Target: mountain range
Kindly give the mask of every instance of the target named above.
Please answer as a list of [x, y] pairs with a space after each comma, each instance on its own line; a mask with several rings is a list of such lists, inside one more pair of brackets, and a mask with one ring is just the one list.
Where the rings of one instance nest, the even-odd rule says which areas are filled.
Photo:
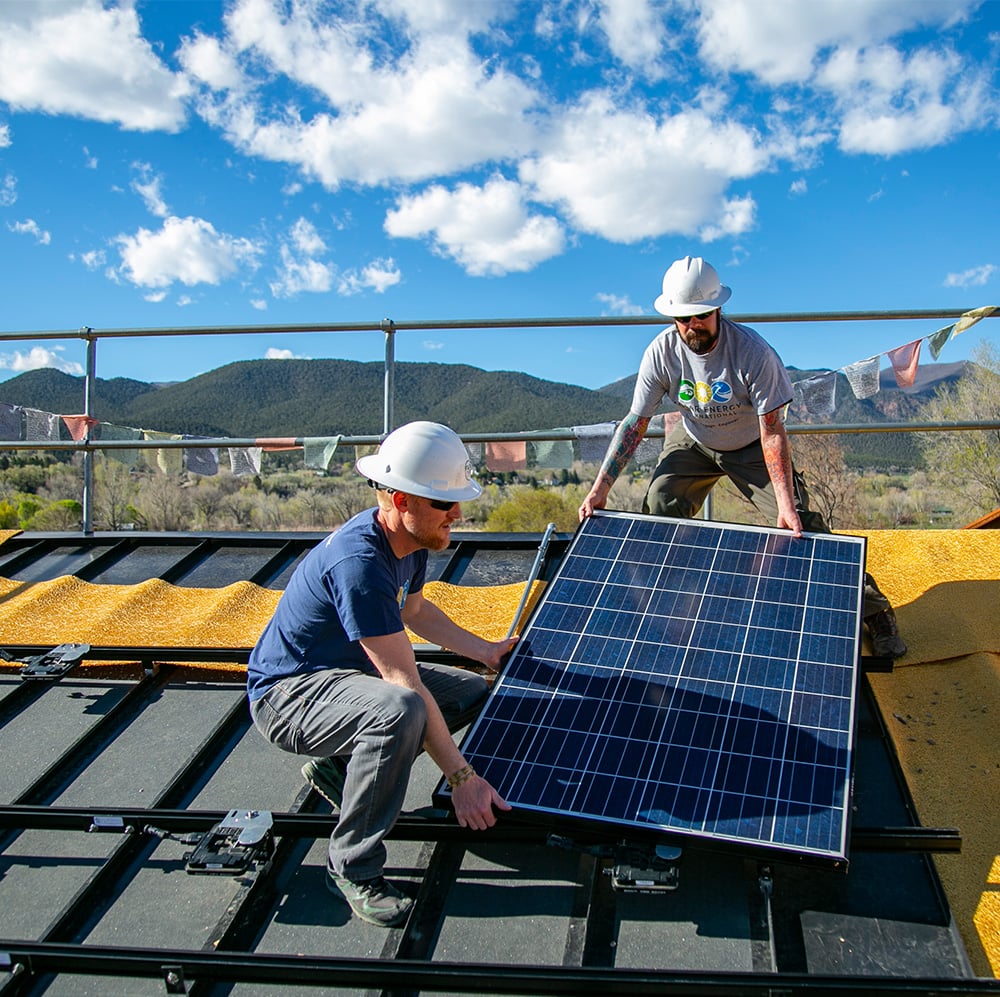
[[[378, 434], [382, 428], [385, 373], [382, 362], [288, 360], [237, 361], [182, 382], [159, 384], [123, 378], [96, 379], [91, 414], [99, 420], [123, 426], [195, 435], [227, 437], [361, 435]], [[514, 432], [583, 425], [619, 419], [627, 412], [635, 375], [595, 389], [548, 381], [517, 372], [492, 372], [465, 365], [399, 362], [394, 370], [394, 420], [397, 425], [419, 418], [445, 423], [464, 433]], [[967, 362], [920, 366], [916, 385], [903, 391], [897, 387], [891, 370], [882, 371], [880, 391], [870, 399], [857, 400], [843, 375], [839, 373], [834, 416], [817, 419], [793, 406], [788, 422], [870, 423], [912, 420], [938, 387], [956, 382], [964, 373]], [[61, 414], [82, 413], [84, 406], [84, 379], [43, 367], [0, 382], [0, 401]], [[885, 434], [845, 434], [844, 449], [862, 454], [874, 447], [885, 461]], [[905, 434], [893, 434], [893, 448], [904, 465], [914, 463], [916, 450]], [[789, 368], [793, 381], [817, 373]]]

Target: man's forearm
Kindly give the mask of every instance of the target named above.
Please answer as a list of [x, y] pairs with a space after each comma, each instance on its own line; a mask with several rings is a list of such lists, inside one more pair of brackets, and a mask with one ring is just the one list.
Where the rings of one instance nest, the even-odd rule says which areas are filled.
[[594, 483], [592, 491], [600, 489], [606, 496], [631, 459], [643, 438], [650, 421], [648, 417], [642, 417], [630, 412], [619, 424]]

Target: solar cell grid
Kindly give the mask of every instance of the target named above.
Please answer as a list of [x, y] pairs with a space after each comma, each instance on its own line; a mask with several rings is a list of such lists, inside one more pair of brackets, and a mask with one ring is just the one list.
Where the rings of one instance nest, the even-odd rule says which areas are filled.
[[466, 758], [519, 810], [702, 837], [844, 859], [864, 562], [862, 538], [810, 534], [797, 539], [784, 531], [606, 513], [584, 522], [462, 748]]

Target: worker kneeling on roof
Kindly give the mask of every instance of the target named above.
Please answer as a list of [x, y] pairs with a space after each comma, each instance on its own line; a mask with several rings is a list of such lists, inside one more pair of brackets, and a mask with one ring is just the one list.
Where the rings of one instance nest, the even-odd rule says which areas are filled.
[[377, 507], [361, 512], [312, 550], [296, 569], [248, 661], [248, 690], [253, 721], [266, 738], [289, 752], [313, 756], [301, 769], [306, 780], [341, 812], [328, 847], [327, 886], [345, 898], [356, 915], [376, 925], [393, 926], [406, 919], [413, 901], [383, 876], [386, 851], [383, 840], [400, 814], [412, 764], [423, 747], [447, 777], [459, 824], [481, 830], [495, 824], [495, 810], [510, 807], [466, 762], [451, 736], [477, 715], [489, 688], [483, 676], [444, 665], [417, 663], [404, 626], [422, 638], [497, 670], [516, 639], [489, 642], [462, 628], [422, 595], [428, 551], [447, 548], [452, 524], [461, 517], [460, 502], [481, 496], [463, 442], [450, 428], [430, 422], [413, 422], [393, 431], [375, 454], [358, 459], [357, 469], [376, 491]]

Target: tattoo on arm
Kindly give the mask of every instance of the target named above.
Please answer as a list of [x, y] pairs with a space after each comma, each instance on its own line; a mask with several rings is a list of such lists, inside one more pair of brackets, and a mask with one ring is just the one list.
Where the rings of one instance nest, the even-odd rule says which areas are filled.
[[649, 418], [630, 413], [619, 425], [602, 464], [597, 481], [605, 481], [610, 489], [630, 461], [644, 436], [650, 422]]
[[792, 467], [791, 452], [784, 426], [781, 409], [777, 409], [760, 416], [762, 448], [765, 462], [770, 479], [777, 489], [783, 484], [790, 489], [792, 478]]

